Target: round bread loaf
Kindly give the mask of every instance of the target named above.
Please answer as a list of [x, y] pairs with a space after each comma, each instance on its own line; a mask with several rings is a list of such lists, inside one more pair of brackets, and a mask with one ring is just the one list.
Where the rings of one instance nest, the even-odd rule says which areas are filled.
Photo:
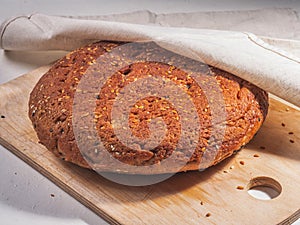
[[[102, 41], [88, 45], [72, 52], [54, 64], [48, 72], [42, 76], [30, 94], [29, 107], [29, 115], [41, 144], [62, 159], [86, 168], [110, 172], [148, 174], [171, 173], [191, 170], [204, 169], [217, 163], [230, 156], [251, 140], [262, 124], [266, 116], [268, 108], [268, 98], [267, 93], [256, 86], [240, 78], [221, 70], [187, 58], [150, 44], [141, 45], [138, 51], [130, 46], [123, 52], [119, 49], [118, 54], [112, 54], [113, 50], [117, 50], [126, 43]], [[127, 86], [141, 79], [145, 81], [142, 85], [145, 97], [139, 99], [132, 105], [128, 115], [124, 118], [122, 111], [123, 104], [121, 100], [115, 105], [118, 95], [122, 94]], [[160, 122], [165, 124], [164, 132], [157, 131], [156, 135], [152, 135], [149, 123], [157, 118], [161, 118]], [[139, 140], [129, 144], [124, 143], [115, 132], [117, 128], [132, 136]], [[189, 96], [189, 100], [182, 106], [170, 103], [169, 100], [182, 98], [182, 96]], [[79, 85], [84, 76], [90, 82], [92, 89], [86, 90], [80, 90]], [[192, 119], [183, 118], [182, 113], [187, 111], [193, 107], [197, 115]], [[91, 128], [84, 119], [88, 115], [93, 117], [94, 126]], [[94, 109], [91, 113], [83, 103], [93, 101]], [[146, 83], [151, 78], [155, 79], [160, 85], [154, 86]], [[111, 162], [112, 158], [122, 162], [124, 167]], [[130, 87], [127, 91], [135, 93], [126, 99], [133, 98], [138, 95]], [[167, 90], [168, 94], [160, 96], [154, 93], [161, 93], [161, 89]], [[182, 127], [185, 120], [189, 120], [185, 124], [189, 131], [185, 132]], [[91, 129], [95, 129], [97, 137], [91, 136]], [[128, 121], [127, 126], [119, 128], [123, 124], [122, 120]], [[220, 100], [215, 93], [219, 91], [222, 95]], [[81, 97], [75, 101], [76, 93], [80, 93]], [[221, 111], [216, 111], [212, 107], [220, 107]], [[179, 139], [182, 134], [186, 134], [184, 140]], [[170, 162], [166, 164], [161, 163], [168, 158]], [[166, 86], [168, 82], [173, 84], [170, 88]], [[209, 79], [213, 79], [215, 84], [209, 83]], [[100, 90], [98, 85], [94, 84], [103, 83]], [[78, 102], [82, 102], [82, 106], [78, 108]], [[76, 108], [76, 122], [75, 119], [74, 104]], [[119, 118], [116, 123], [113, 116]], [[148, 165], [157, 165], [151, 169]], [[91, 101], [88, 96], [94, 96]], [[185, 95], [178, 95], [181, 91]], [[175, 83], [177, 88], [172, 89]], [[108, 77], [102, 76], [107, 73]]]

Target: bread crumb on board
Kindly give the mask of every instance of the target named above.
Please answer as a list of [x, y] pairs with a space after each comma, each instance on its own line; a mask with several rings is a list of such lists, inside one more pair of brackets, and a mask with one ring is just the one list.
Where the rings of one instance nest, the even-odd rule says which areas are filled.
[[204, 216], [209, 217], [211, 216], [211, 213], [208, 213]]
[[239, 186], [236, 187], [236, 189], [240, 190], [244, 190], [244, 187], [239, 185]]

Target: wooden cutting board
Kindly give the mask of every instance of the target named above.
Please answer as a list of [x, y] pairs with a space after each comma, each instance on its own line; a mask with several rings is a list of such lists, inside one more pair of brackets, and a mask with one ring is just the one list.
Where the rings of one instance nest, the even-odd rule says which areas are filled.
[[[62, 161], [56, 158], [39, 143], [27, 114], [27, 105], [29, 93], [39, 78], [49, 67], [45, 66], [0, 86], [0, 143], [74, 197], [109, 222], [113, 224], [290, 224], [300, 216], [300, 112], [273, 99], [270, 100], [270, 110], [267, 120], [255, 138], [241, 151], [232, 157], [213, 167], [203, 172], [192, 172], [180, 173], [161, 183], [143, 187], [129, 187], [114, 183], [103, 178], [96, 173]], [[248, 194], [248, 188], [258, 184], [272, 186], [276, 189], [281, 189], [281, 194], [276, 198], [269, 200], [258, 200]]]

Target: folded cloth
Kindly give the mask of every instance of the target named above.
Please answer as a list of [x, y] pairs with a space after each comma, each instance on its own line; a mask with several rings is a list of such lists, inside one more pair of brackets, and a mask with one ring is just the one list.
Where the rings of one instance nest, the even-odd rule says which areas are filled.
[[250, 10], [220, 11], [177, 13], [158, 14], [150, 11], [137, 11], [128, 13], [91, 16], [67, 16], [71, 18], [100, 20], [120, 22], [150, 25], [148, 24], [163, 26], [208, 29], [212, 29], [234, 31], [244, 31], [253, 33], [259, 36], [266, 36], [278, 39], [285, 39], [300, 40], [300, 17], [297, 11], [287, 8], [267, 8], [269, 9]]
[[292, 54], [266, 43], [252, 33], [177, 27], [166, 27], [154, 25], [146, 25], [98, 20], [94, 20], [79, 18], [80, 19], [51, 16], [39, 14], [35, 14], [30, 16], [23, 16], [15, 18], [2, 24], [0, 41], [2, 49], [11, 50], [71, 50], [90, 42], [97, 40], [134, 41], [154, 41], [161, 46], [175, 52], [194, 59], [199, 60], [234, 74], [257, 85], [261, 88], [282, 98], [300, 107], [300, 59]]

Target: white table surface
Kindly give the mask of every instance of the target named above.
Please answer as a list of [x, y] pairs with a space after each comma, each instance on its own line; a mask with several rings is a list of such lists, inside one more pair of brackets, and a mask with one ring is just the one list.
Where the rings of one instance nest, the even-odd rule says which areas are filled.
[[[11, 153], [0, 145], [0, 224], [6, 225], [25, 224], [37, 225], [51, 224], [55, 224], [59, 225], [64, 224], [107, 224], [104, 220], [63, 191], [54, 184]], [[95, 15], [128, 12], [138, 10], [150, 10], [158, 13], [177, 12], [210, 11], [253, 9], [277, 7], [282, 8], [286, 7], [295, 9], [300, 11], [300, 1], [296, 0], [254, 0], [250, 1], [236, 0], [213, 0], [209, 1], [201, 0], [153, 0], [149, 1], [143, 0], [111, 0], [107, 1], [101, 0], [67, 0], [63, 1], [55, 0], [48, 1], [38, 0], [0, 0], [0, 22], [12, 16], [23, 14], [29, 14], [33, 12], [45, 13], [52, 15]], [[10, 80], [61, 57], [65, 53], [27, 52], [22, 53], [10, 52], [5, 52], [0, 49], [0, 84]], [[300, 220], [298, 220], [294, 225], [300, 225]]]

